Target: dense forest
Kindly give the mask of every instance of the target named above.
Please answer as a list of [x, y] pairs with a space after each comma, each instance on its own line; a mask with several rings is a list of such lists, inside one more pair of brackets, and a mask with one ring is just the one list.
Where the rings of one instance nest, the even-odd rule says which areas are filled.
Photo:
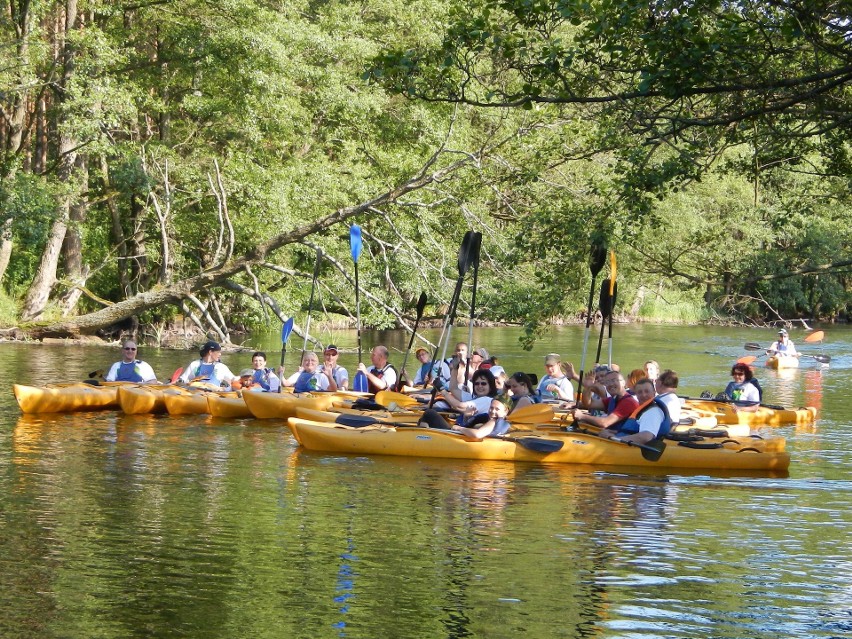
[[661, 320], [770, 322], [849, 319], [852, 224], [852, 24], [847, 1], [494, 0], [332, 1], [190, 0], [0, 0], [0, 326], [18, 326], [31, 336], [112, 335], [144, 327], [153, 338], [179, 316], [226, 343], [232, 330], [274, 324], [305, 311], [315, 278], [321, 314], [354, 323], [354, 277], [348, 227], [361, 225], [364, 247], [358, 263], [364, 325], [383, 327], [409, 324], [419, 295], [426, 291], [431, 317], [441, 317], [453, 292], [460, 239], [469, 228], [483, 233], [476, 316], [482, 320], [525, 324], [530, 340], [549, 323], [582, 314], [589, 290], [591, 245], [605, 241], [618, 258], [616, 314]]

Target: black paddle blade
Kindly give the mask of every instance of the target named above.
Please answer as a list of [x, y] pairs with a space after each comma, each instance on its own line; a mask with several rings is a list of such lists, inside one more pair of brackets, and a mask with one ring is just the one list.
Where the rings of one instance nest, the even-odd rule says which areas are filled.
[[602, 233], [599, 232], [592, 236], [592, 242], [589, 266], [592, 276], [596, 277], [603, 267], [607, 259], [608, 249], [606, 240]]
[[425, 306], [427, 302], [427, 297], [425, 292], [421, 292], [421, 294], [418, 300], [416, 308], [416, 317], [418, 321], [421, 318], [425, 309]]
[[628, 442], [628, 445], [640, 447], [642, 456], [647, 460], [655, 462], [659, 460], [663, 453], [666, 447], [666, 443], [660, 440], [656, 440], [648, 444], [640, 444], [632, 442]]
[[603, 320], [607, 319], [612, 313], [613, 300], [609, 293], [611, 281], [608, 277], [602, 282], [599, 300], [599, 307]]
[[380, 421], [374, 418], [368, 416], [340, 414], [335, 419], [335, 423], [357, 428], [380, 423]]
[[828, 363], [831, 361], [831, 357], [827, 355], [821, 354], [817, 354], [819, 355], [809, 355], [818, 362], [823, 363]]
[[458, 269], [460, 277], [465, 275], [471, 264], [471, 249], [475, 233], [472, 231], [467, 231], [464, 237], [460, 247], [458, 259]]
[[755, 351], [758, 350], [766, 350], [760, 344], [749, 342], [744, 345], [745, 350]]
[[564, 442], [560, 440], [553, 440], [527, 436], [528, 437], [510, 438], [506, 438], [528, 449], [536, 452], [549, 453], [558, 451], [564, 446]]

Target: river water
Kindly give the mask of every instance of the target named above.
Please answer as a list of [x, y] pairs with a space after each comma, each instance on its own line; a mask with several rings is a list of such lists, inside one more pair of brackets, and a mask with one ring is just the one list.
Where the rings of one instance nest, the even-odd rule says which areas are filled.
[[[114, 412], [22, 417], [11, 393], [11, 381], [30, 383], [77, 380], [117, 359], [117, 348], [0, 344], [0, 375], [10, 382], [0, 401], [0, 637], [50, 639], [154, 637], [242, 638], [387, 637], [568, 637], [840, 638], [852, 635], [852, 429], [847, 401], [852, 388], [852, 330], [828, 326], [824, 344], [805, 345], [800, 330], [791, 334], [801, 349], [833, 357], [828, 369], [805, 357], [801, 370], [781, 374], [758, 368], [767, 403], [819, 406], [820, 417], [815, 426], [775, 428], [787, 438], [793, 462], [788, 477], [695, 474], [679, 471], [638, 472], [590, 467], [338, 456], [300, 451], [283, 424], [244, 420], [127, 416]], [[709, 327], [615, 326], [614, 358], [627, 372], [651, 358], [680, 372], [682, 395], [722, 389], [745, 342], [771, 343], [773, 332]], [[565, 327], [548, 334], [531, 353], [519, 352], [514, 328], [475, 330], [474, 343], [485, 345], [509, 371], [543, 372], [542, 355], [553, 350], [579, 365], [583, 327]], [[140, 354], [164, 377], [190, 361], [192, 353], [143, 349]], [[399, 365], [408, 337], [398, 333], [364, 333], [363, 345], [389, 344]], [[277, 364], [280, 348], [276, 332], [252, 339]], [[235, 372], [249, 364], [250, 352], [223, 356]], [[355, 334], [338, 333], [328, 340], [354, 349]], [[287, 362], [293, 369], [301, 344], [290, 343]], [[355, 356], [345, 351], [340, 360], [352, 370]]]

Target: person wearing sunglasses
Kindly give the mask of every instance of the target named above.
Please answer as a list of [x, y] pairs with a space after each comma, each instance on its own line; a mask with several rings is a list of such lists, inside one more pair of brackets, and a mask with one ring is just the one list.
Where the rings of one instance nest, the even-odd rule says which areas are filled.
[[[472, 379], [473, 394], [469, 393], [457, 383], [454, 377], [451, 378], [451, 386], [449, 391], [442, 391], [438, 394], [446, 404], [453, 410], [459, 413], [462, 425], [468, 425], [479, 416], [488, 414], [491, 405], [491, 401], [497, 394], [497, 389], [493, 373], [486, 369], [481, 369], [474, 372]], [[451, 425], [445, 420], [437, 410], [427, 408], [420, 420], [421, 424], [433, 428], [450, 429]]]
[[105, 377], [106, 381], [112, 382], [116, 381], [142, 383], [157, 383], [156, 375], [150, 365], [143, 361], [137, 359], [138, 346], [133, 340], [128, 340], [123, 343], [122, 352], [123, 356], [122, 360], [113, 364]]
[[733, 407], [735, 411], [755, 412], [759, 409], [761, 400], [759, 388], [753, 381], [753, 374], [749, 366], [743, 363], [737, 363], [732, 366], [731, 373], [732, 381], [728, 383], [725, 389], [724, 394], [728, 399], [734, 402]]

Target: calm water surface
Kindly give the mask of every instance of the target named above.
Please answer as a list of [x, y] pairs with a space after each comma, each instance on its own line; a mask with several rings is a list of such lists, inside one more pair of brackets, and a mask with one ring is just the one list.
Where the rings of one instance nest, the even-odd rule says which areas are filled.
[[[335, 456], [300, 451], [282, 423], [125, 415], [116, 412], [21, 417], [8, 384], [0, 400], [0, 638], [253, 637], [570, 637], [840, 638], [852, 635], [852, 452], [852, 429], [846, 401], [852, 389], [852, 330], [829, 327], [824, 345], [803, 345], [799, 330], [791, 335], [807, 352], [831, 355], [831, 368], [817, 369], [812, 359], [800, 370], [784, 374], [758, 369], [768, 403], [819, 406], [821, 415], [815, 427], [774, 429], [787, 437], [793, 460], [789, 477], [689, 475], [681, 471], [652, 473], [584, 467]], [[772, 331], [647, 326], [615, 327], [614, 359], [629, 371], [651, 357], [681, 373], [683, 395], [721, 389], [745, 342], [771, 343]], [[28, 383], [79, 379], [117, 359], [117, 348], [0, 344], [0, 376]], [[515, 329], [477, 329], [473, 342], [485, 345], [509, 369], [542, 373], [542, 355], [555, 350], [579, 364], [583, 328], [567, 327], [550, 333], [530, 354], [517, 351]], [[164, 378], [193, 354], [145, 349], [141, 353]], [[401, 351], [408, 344], [405, 334], [366, 334], [365, 349], [379, 341]], [[276, 331], [248, 345], [265, 348], [277, 364], [279, 345]], [[235, 371], [249, 364], [250, 352], [223, 357]], [[354, 349], [355, 335], [337, 333], [324, 339]], [[294, 367], [301, 344], [291, 344], [287, 365]], [[341, 359], [352, 370], [355, 356], [349, 351]]]

